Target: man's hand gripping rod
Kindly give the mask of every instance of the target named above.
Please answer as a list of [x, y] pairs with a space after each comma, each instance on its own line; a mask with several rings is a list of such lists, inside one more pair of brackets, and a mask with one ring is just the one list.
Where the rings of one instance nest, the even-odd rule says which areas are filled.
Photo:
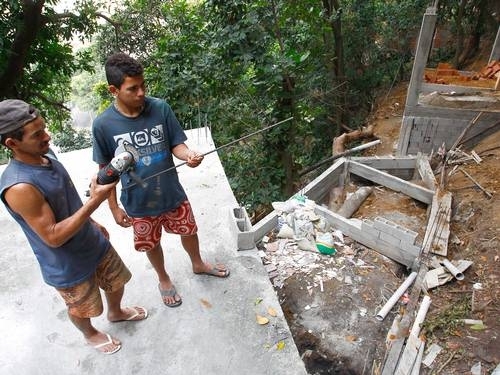
[[[209, 151], [205, 153], [201, 154], [201, 156], [205, 156], [209, 154], [232, 145], [243, 140], [282, 124], [291, 120], [294, 117], [290, 117], [284, 120], [283, 120], [254, 132], [242, 137], [223, 145]], [[136, 182], [129, 185], [123, 188], [122, 190], [126, 190], [137, 185], [146, 186], [142, 184], [144, 184], [146, 180], [148, 180], [170, 171], [186, 164], [187, 164], [187, 160], [172, 167], [171, 167], [164, 170], [142, 179], [142, 183]]]

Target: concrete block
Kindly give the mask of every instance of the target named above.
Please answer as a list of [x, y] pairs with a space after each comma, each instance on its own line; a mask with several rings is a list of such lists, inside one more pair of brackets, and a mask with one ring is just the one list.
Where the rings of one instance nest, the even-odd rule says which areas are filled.
[[396, 226], [397, 224], [389, 220], [382, 217], [376, 217], [374, 220], [374, 227], [382, 232], [388, 233], [392, 233], [396, 230]]
[[401, 244], [401, 240], [399, 238], [395, 237], [388, 233], [382, 232], [381, 231], [379, 238], [392, 246], [400, 248]]
[[413, 256], [418, 257], [422, 249], [421, 246], [416, 245], [405, 242], [401, 242], [400, 245], [401, 249], [406, 253], [410, 254]]
[[235, 208], [230, 208], [230, 224], [231, 230], [236, 237], [237, 244], [238, 250], [249, 250], [255, 248], [254, 236], [254, 232], [252, 229], [252, 225], [248, 216], [246, 209], [243, 207], [239, 207]]
[[400, 241], [405, 242], [412, 244], [414, 243], [418, 233], [415, 232], [384, 218], [380, 217], [376, 217], [374, 223], [374, 227], [382, 232], [386, 233], [393, 237], [398, 238]]
[[361, 230], [362, 232], [371, 236], [375, 239], [379, 238], [380, 236], [381, 231], [377, 229], [373, 226], [373, 221], [364, 219], [361, 223]]
[[401, 242], [405, 242], [413, 245], [418, 235], [418, 233], [402, 226], [396, 224], [396, 229], [398, 229], [400, 233], [397, 233], [397, 237], [401, 239]]

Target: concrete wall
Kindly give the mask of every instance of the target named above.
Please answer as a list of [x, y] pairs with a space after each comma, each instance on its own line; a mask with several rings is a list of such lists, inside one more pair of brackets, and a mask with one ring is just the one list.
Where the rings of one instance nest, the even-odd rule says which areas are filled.
[[[399, 141], [397, 151], [397, 155], [415, 155], [419, 152], [429, 155], [432, 151], [436, 152], [443, 143], [448, 151], [463, 132], [481, 111], [474, 111], [447, 109], [431, 109], [424, 107], [420, 108], [416, 108], [409, 114], [403, 117]], [[462, 139], [464, 147], [469, 149], [474, 147], [478, 142], [496, 131], [500, 130], [500, 113], [496, 112], [483, 112], [475, 124], [469, 128]]]

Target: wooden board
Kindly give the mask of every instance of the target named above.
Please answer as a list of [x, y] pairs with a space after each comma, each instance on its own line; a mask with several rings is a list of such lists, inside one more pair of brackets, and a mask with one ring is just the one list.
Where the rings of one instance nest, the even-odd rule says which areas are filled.
[[401, 192], [415, 199], [427, 204], [431, 204], [434, 193], [431, 189], [424, 188], [389, 174], [356, 162], [350, 160], [348, 167], [349, 172], [391, 189], [398, 192]]
[[422, 250], [424, 254], [432, 253], [444, 256], [447, 256], [447, 246], [450, 234], [451, 205], [452, 201], [452, 194], [449, 192], [442, 192], [438, 190], [433, 198], [429, 217], [427, 227], [422, 246]]

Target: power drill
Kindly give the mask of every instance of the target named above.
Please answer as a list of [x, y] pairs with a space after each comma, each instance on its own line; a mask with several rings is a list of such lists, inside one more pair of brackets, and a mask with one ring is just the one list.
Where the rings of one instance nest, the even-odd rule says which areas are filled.
[[111, 183], [117, 181], [124, 172], [128, 172], [131, 178], [144, 188], [146, 185], [139, 176], [138, 177], [132, 169], [139, 157], [137, 150], [129, 144], [124, 143], [116, 149], [114, 158], [110, 162], [109, 164], [99, 170], [97, 176], [97, 183], [102, 185]]

